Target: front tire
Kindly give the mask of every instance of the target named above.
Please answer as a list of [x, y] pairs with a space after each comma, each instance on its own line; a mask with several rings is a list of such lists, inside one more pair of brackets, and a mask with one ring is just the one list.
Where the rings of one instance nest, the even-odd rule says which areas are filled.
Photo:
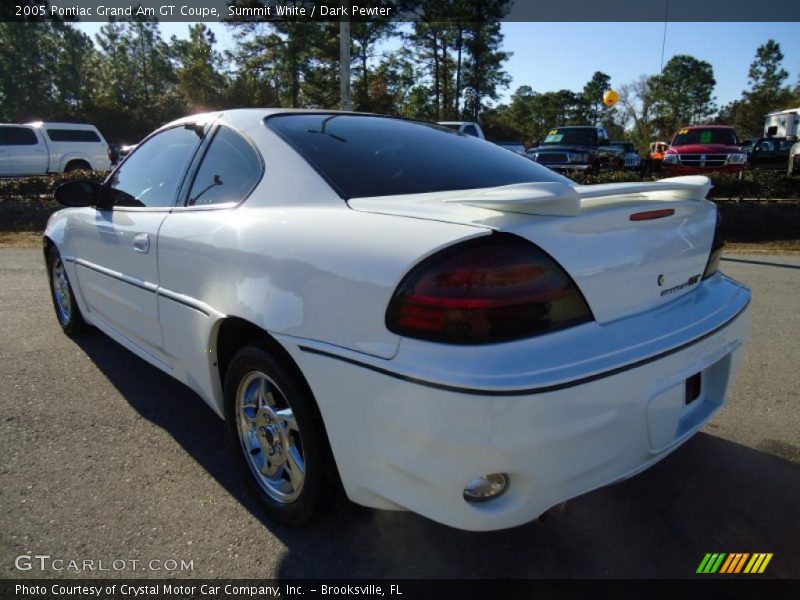
[[293, 371], [259, 347], [247, 346], [235, 354], [226, 371], [224, 389], [228, 438], [238, 466], [252, 494], [269, 517], [284, 526], [301, 526], [320, 511], [327, 496], [332, 500], [337, 489], [335, 471], [321, 417], [309, 390]]
[[86, 331], [88, 327], [83, 318], [68, 279], [64, 264], [57, 249], [53, 246], [49, 249], [47, 262], [48, 270], [48, 276], [51, 292], [51, 297], [59, 324], [64, 333], [71, 336]]

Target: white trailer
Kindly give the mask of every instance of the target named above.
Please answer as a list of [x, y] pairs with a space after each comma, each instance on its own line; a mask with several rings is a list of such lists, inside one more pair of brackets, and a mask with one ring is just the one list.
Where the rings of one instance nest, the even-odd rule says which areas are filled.
[[781, 111], [777, 111], [767, 114], [765, 119], [764, 132], [764, 137], [796, 137], [800, 136], [800, 108], [795, 108]]

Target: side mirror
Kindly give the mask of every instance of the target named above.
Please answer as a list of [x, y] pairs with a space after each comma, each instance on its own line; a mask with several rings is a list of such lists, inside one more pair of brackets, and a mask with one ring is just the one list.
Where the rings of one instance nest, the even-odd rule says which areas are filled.
[[89, 181], [71, 181], [61, 184], [56, 190], [54, 196], [57, 202], [67, 207], [76, 207], [97, 206], [100, 196], [101, 186], [97, 183]]

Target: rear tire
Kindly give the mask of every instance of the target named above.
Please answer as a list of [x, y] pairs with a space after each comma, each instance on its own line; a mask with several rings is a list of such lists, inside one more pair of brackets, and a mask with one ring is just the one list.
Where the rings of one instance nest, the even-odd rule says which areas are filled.
[[51, 297], [60, 327], [65, 334], [72, 336], [87, 330], [88, 326], [83, 318], [77, 303], [62, 260], [57, 249], [54, 245], [49, 249], [47, 263]]
[[81, 160], [73, 160], [68, 163], [65, 168], [63, 172], [67, 173], [79, 170], [92, 170], [90, 165], [88, 162]]
[[268, 516], [282, 525], [296, 527], [305, 524], [324, 508], [324, 503], [338, 499], [339, 484], [323, 423], [315, 402], [307, 387], [292, 370], [259, 347], [247, 346], [238, 351], [232, 358], [225, 375], [224, 392], [228, 438], [239, 469], [251, 493]]

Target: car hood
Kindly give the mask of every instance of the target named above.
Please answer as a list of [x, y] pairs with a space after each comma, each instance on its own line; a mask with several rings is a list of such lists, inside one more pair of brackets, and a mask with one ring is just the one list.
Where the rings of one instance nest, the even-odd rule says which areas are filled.
[[690, 145], [677, 146], [673, 146], [668, 150], [673, 150], [678, 153], [686, 153], [690, 154], [699, 153], [719, 153], [744, 152], [740, 147], [736, 146], [720, 144], [688, 144]]

